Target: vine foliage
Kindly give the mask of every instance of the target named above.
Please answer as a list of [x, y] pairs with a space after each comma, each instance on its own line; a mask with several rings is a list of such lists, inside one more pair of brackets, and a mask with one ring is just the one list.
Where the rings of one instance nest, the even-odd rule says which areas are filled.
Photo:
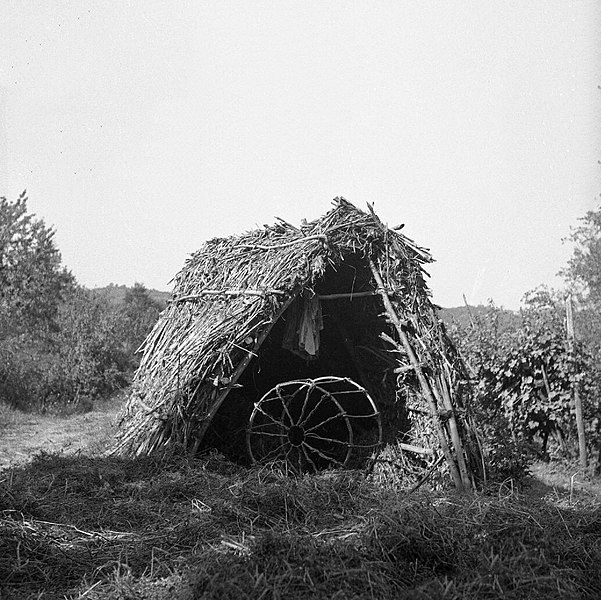
[[583, 399], [586, 433], [591, 453], [601, 440], [599, 429], [599, 369], [594, 355], [581, 343], [571, 348], [566, 339], [563, 298], [548, 288], [542, 287], [525, 294], [522, 310], [518, 314], [502, 310], [491, 303], [486, 309], [472, 310], [470, 323], [462, 325], [455, 322], [451, 328], [458, 346], [469, 364], [474, 386], [474, 410], [479, 419], [493, 471], [502, 476], [514, 476], [524, 471], [529, 461], [535, 457], [573, 457], [577, 455], [577, 433], [572, 399], [574, 386], [578, 385]]

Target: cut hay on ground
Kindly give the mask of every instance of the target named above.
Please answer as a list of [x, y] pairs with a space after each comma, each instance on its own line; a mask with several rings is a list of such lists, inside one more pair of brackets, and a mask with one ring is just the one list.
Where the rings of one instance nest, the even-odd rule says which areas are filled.
[[582, 494], [549, 490], [548, 498], [525, 497], [507, 485], [476, 496], [420, 492], [410, 495], [381, 481], [375, 484], [360, 471], [341, 471], [294, 478], [273, 469], [239, 467], [214, 454], [198, 460], [172, 457], [160, 461], [151, 457], [134, 459], [43, 456], [28, 466], [0, 473], [0, 597], [12, 600], [23, 598], [81, 598], [104, 600], [153, 598], [157, 600], [202, 598], [224, 600], [364, 598], [385, 599], [495, 599], [595, 600], [601, 597], [601, 513], [598, 500]]

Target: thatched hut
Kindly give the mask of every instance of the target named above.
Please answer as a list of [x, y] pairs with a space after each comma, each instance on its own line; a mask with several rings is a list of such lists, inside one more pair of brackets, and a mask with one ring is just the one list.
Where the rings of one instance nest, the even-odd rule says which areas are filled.
[[214, 446], [232, 454], [248, 453], [253, 460], [285, 460], [303, 470], [351, 464], [376, 450], [383, 441], [394, 440], [426, 470], [444, 458], [457, 488], [471, 488], [478, 463], [464, 397], [464, 370], [431, 301], [423, 267], [432, 257], [408, 238], [383, 224], [372, 210], [364, 212], [340, 197], [325, 216], [297, 228], [283, 221], [239, 236], [211, 240], [189, 258], [176, 278], [172, 299], [143, 345], [143, 355], [123, 418], [117, 451], [132, 455], [147, 454], [174, 443], [183, 444], [193, 452]]

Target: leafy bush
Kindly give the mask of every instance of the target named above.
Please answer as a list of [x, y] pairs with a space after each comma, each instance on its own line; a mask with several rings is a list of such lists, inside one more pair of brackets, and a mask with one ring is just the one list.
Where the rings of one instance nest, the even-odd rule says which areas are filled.
[[96, 398], [107, 395], [127, 384], [127, 377], [131, 364], [131, 358], [124, 352], [120, 337], [123, 328], [120, 314], [109, 306], [107, 302], [88, 290], [78, 288], [59, 306], [56, 318], [56, 331], [49, 332], [42, 336], [23, 335], [5, 340], [2, 348], [4, 359], [0, 368], [0, 393], [5, 402], [22, 409], [44, 410], [71, 405], [88, 405]]
[[135, 354], [156, 322], [161, 311], [161, 305], [151, 297], [143, 284], [135, 283], [133, 287], [127, 290], [122, 306], [120, 308], [120, 313], [122, 324], [121, 338], [124, 352], [132, 357], [132, 365], [137, 367], [138, 361], [135, 357]]
[[76, 285], [74, 277], [61, 265], [61, 256], [54, 241], [54, 230], [28, 212], [25, 191], [14, 203], [0, 197], [0, 401], [22, 409], [41, 410], [69, 406], [89, 405], [95, 399], [109, 395], [118, 388], [127, 384], [128, 378], [137, 363], [134, 353], [158, 317], [160, 306], [152, 299], [143, 285], [137, 284], [127, 292], [122, 306], [113, 306], [106, 298]]
[[76, 402], [82, 397], [92, 398], [108, 395], [116, 389], [126, 385], [131, 362], [130, 356], [124, 351], [121, 336], [123, 328], [121, 315], [110, 306], [108, 302], [91, 291], [80, 288], [74, 292], [60, 308], [58, 320], [59, 330], [53, 339], [56, 355], [60, 360], [60, 367], [56, 369], [55, 379], [62, 392], [62, 401]]

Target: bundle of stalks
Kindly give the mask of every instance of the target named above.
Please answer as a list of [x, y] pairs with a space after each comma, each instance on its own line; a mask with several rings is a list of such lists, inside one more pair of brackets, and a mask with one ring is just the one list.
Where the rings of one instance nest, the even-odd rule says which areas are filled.
[[134, 380], [130, 398], [122, 417], [122, 426], [115, 452], [125, 455], [146, 455], [175, 442], [196, 450], [217, 410], [259, 349], [273, 326], [295, 298], [302, 294], [314, 294], [316, 285], [328, 269], [335, 270], [350, 257], [360, 257], [372, 289], [364, 293], [382, 296], [384, 318], [388, 324], [390, 350], [395, 351], [400, 369], [413, 370], [415, 387], [423, 398], [422, 408], [435, 422], [435, 430], [447, 460], [458, 465], [451, 471], [458, 487], [469, 487], [475, 475], [469, 470], [473, 448], [462, 440], [470, 426], [464, 415], [464, 400], [457, 392], [462, 376], [460, 363], [436, 315], [425, 280], [423, 265], [432, 260], [428, 252], [403, 235], [385, 226], [371, 209], [367, 214], [341, 198], [336, 198], [333, 209], [322, 218], [297, 228], [282, 220], [275, 225], [234, 237], [210, 240], [189, 259], [176, 277], [172, 299], [143, 345], [143, 358]]

